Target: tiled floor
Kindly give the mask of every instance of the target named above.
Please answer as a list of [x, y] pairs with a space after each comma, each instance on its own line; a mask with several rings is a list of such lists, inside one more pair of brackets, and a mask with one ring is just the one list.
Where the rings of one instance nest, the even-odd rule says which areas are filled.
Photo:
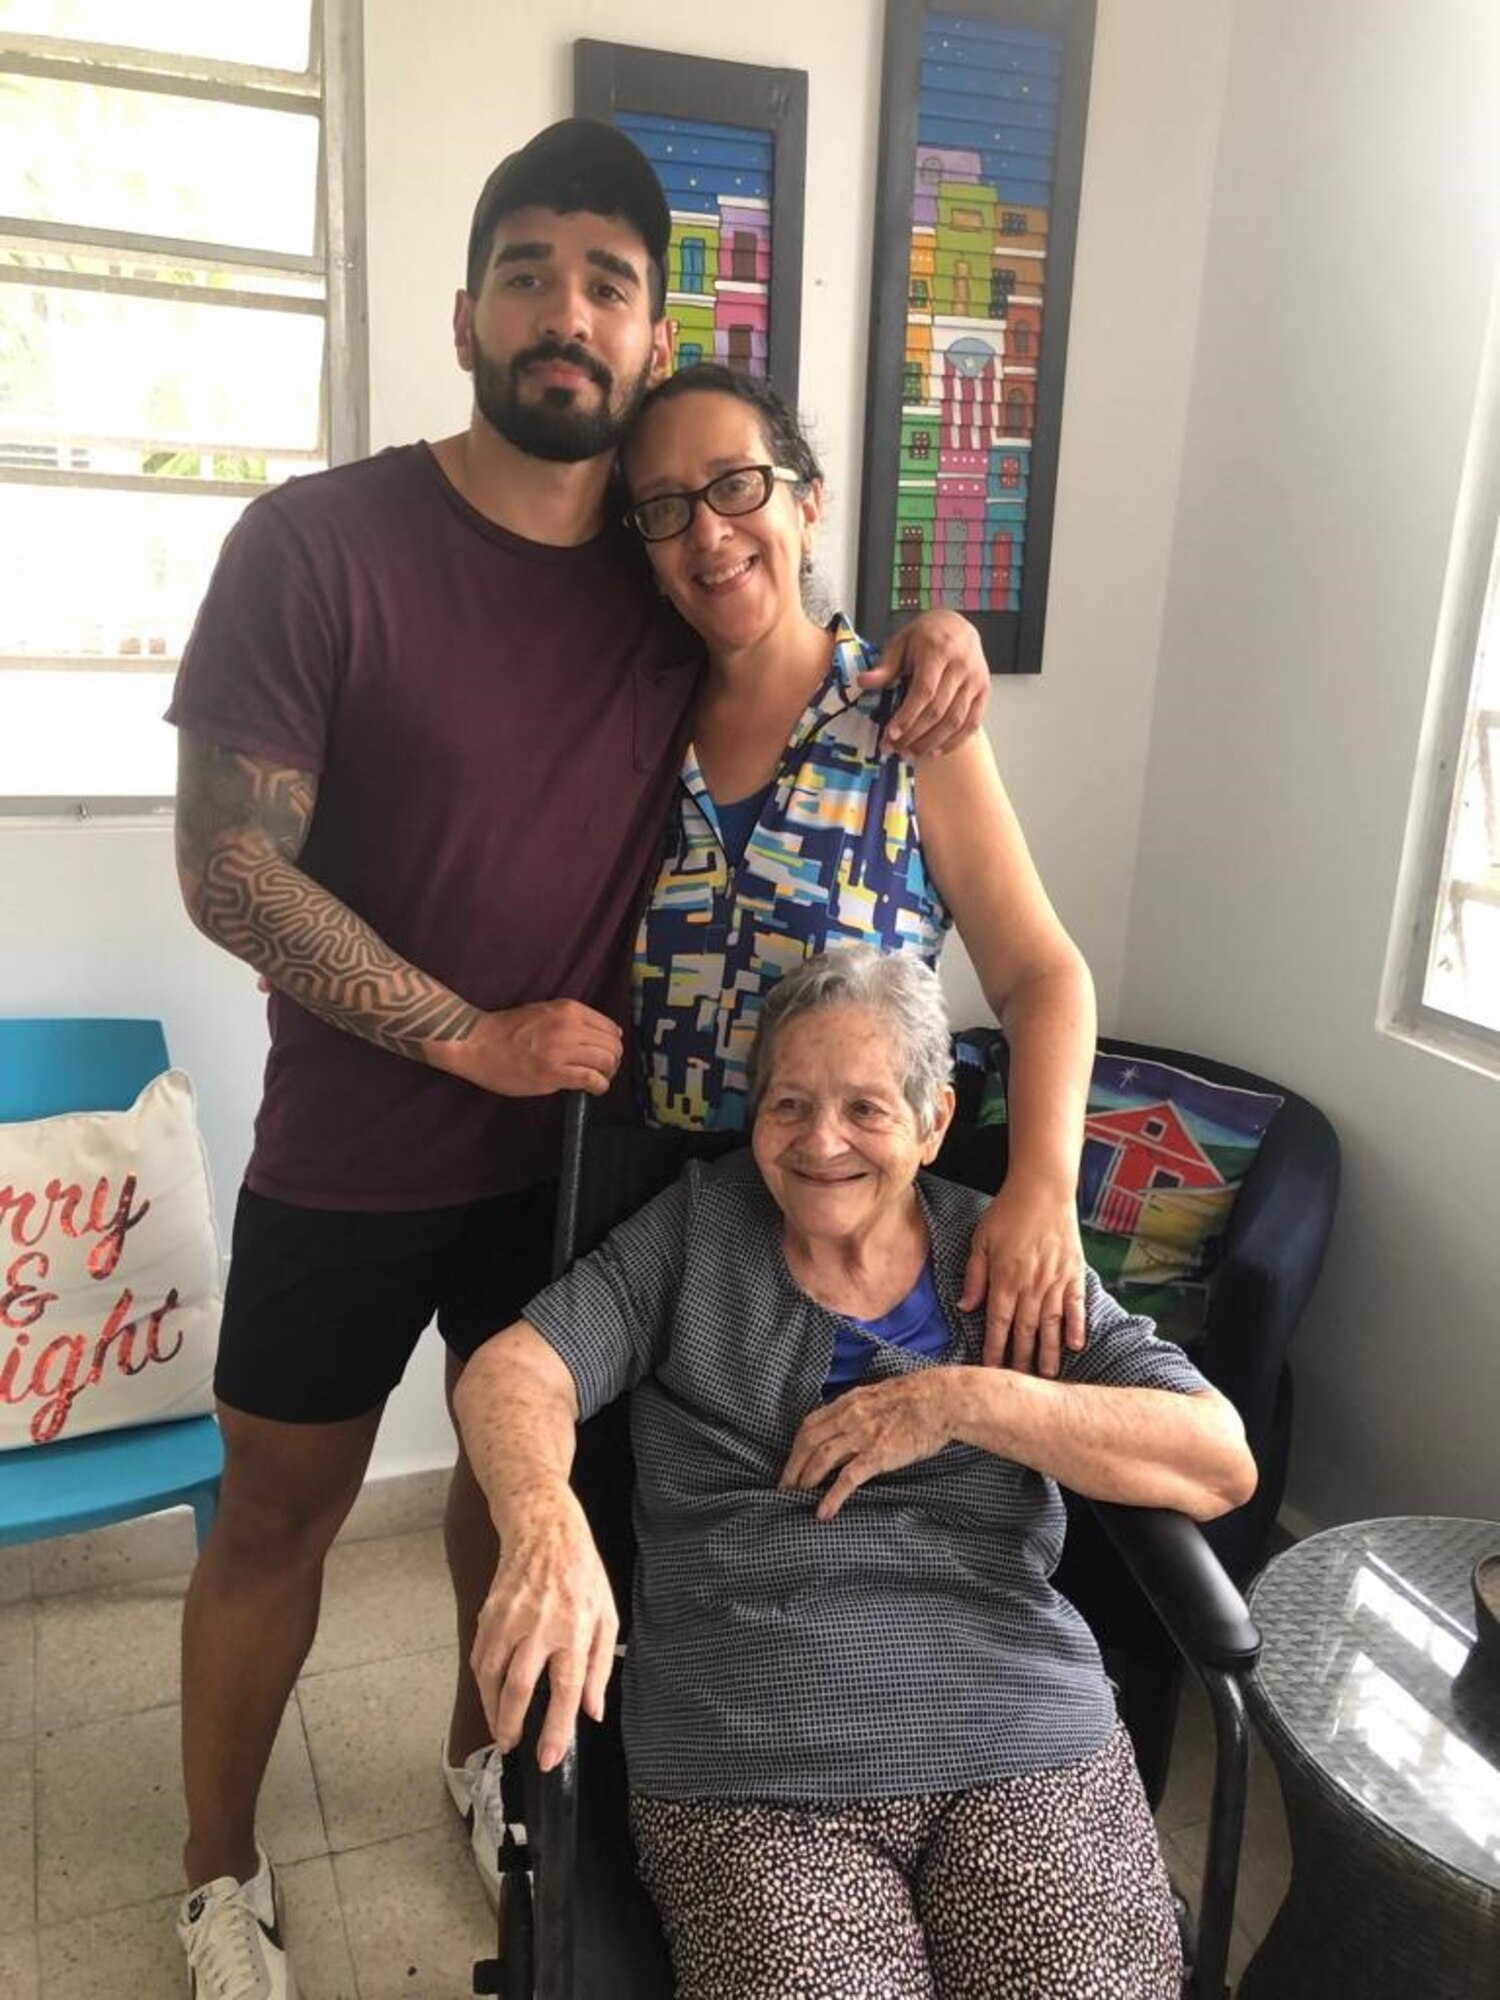
[[[1252, 1952], [1266, 1932], [1287, 1888], [1289, 1865], [1285, 1822], [1277, 1780], [1259, 1741], [1252, 1739], [1248, 1802], [1229, 1966], [1230, 1981], [1236, 1984]], [[1194, 1681], [1184, 1689], [1168, 1784], [1156, 1817], [1169, 1869], [1175, 1881], [1196, 1907], [1204, 1859], [1213, 1756], [1213, 1732], [1206, 1699]]]
[[[181, 1600], [192, 1552], [186, 1515], [26, 1550], [0, 1550], [0, 1994], [7, 2000], [179, 2000], [186, 1988], [173, 1932], [183, 1825], [177, 1776], [177, 1642]], [[321, 1627], [275, 1751], [262, 1804], [262, 1835], [280, 1870], [290, 1942], [305, 2000], [459, 2000], [470, 1993], [471, 1961], [493, 1948], [492, 1918], [434, 1760], [452, 1689], [456, 1653], [437, 1522], [441, 1481], [425, 1475], [369, 1492], [329, 1561]], [[1285, 1887], [1285, 1838], [1274, 1778], [1256, 1757], [1232, 1969], [1236, 1977]], [[1210, 1752], [1205, 1708], [1187, 1700], [1160, 1824], [1173, 1874], [1193, 1885], [1201, 1868]]]

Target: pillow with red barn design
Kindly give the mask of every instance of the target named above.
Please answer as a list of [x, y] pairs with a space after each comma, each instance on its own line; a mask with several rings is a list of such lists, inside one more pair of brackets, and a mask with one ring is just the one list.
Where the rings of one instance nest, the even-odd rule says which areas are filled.
[[[1161, 1335], [1190, 1347], [1204, 1330], [1210, 1293], [1232, 1207], [1282, 1097], [1213, 1081], [1170, 1065], [1101, 1050], [1096, 1053], [1089, 1089], [1078, 1198], [1081, 1239], [1086, 1259], [1121, 1305], [1154, 1320]], [[985, 1083], [977, 1119], [982, 1126], [1006, 1122], [1004, 1078], [992, 1074]]]
[[206, 1160], [197, 1127], [192, 1086], [184, 1072], [172, 1070], [152, 1080], [126, 1111], [73, 1113], [0, 1125], [0, 1450], [41, 1446], [95, 1432], [199, 1415], [213, 1408], [212, 1378], [221, 1306], [221, 1263]]

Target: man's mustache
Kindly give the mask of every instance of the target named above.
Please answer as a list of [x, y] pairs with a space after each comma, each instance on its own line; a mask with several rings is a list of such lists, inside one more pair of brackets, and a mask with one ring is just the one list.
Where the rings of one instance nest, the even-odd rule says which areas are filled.
[[548, 341], [517, 353], [510, 364], [513, 377], [517, 379], [530, 367], [559, 361], [584, 373], [607, 393], [612, 387], [612, 375], [602, 362], [579, 344]]

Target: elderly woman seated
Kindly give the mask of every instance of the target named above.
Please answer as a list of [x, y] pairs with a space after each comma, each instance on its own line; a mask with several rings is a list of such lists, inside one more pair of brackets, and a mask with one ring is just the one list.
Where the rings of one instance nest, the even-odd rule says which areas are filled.
[[937, 979], [920, 961], [860, 948], [809, 959], [769, 994], [751, 1067], [752, 1149], [687, 1172], [479, 1351], [457, 1391], [460, 1426], [497, 1524], [503, 1553], [472, 1657], [499, 1744], [511, 1748], [543, 1667], [551, 1683], [538, 1754], [545, 1769], [562, 1757], [578, 1706], [600, 1716], [618, 1628], [610, 1590], [568, 1478], [575, 1422], [631, 1391], [639, 1558], [622, 1715], [639, 1865], [670, 1940], [680, 2000], [884, 1999], [1177, 2000], [1182, 1966], [1167, 1881], [1131, 1752], [1090, 1630], [1050, 1583], [1065, 1528], [1058, 1480], [1087, 1495], [1213, 1517], [1248, 1497], [1255, 1474], [1235, 1412], [1173, 1347], [1088, 1281], [1088, 1342], [1051, 1381], [980, 1365], [984, 1320], [956, 1305], [981, 1196], [926, 1175], [952, 1115], [948, 1027]]

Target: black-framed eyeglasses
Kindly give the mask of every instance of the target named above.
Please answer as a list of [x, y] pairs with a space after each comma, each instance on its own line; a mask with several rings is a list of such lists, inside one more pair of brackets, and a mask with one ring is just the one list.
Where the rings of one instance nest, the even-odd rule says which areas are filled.
[[673, 538], [688, 530], [700, 501], [721, 517], [731, 518], [751, 514], [767, 505], [776, 482], [802, 484], [800, 475], [788, 468], [765, 463], [732, 468], [695, 490], [657, 494], [630, 506], [625, 518], [649, 544]]

